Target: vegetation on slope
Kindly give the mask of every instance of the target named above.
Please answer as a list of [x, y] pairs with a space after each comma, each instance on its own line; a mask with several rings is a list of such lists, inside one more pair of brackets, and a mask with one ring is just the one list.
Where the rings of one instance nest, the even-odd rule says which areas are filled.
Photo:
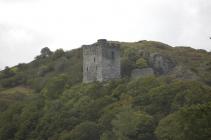
[[[40, 55], [36, 57], [34, 61], [28, 64], [20, 64], [12, 68], [7, 68], [0, 73], [0, 140], [140, 140], [206, 140], [211, 139], [211, 72], [211, 54], [205, 51], [182, 47], [174, 48], [162, 43], [151, 41], [142, 41], [133, 43], [116, 42], [121, 45], [122, 71], [122, 79], [99, 83], [97, 82], [86, 84], [82, 84], [82, 53], [81, 49], [64, 52], [61, 48], [52, 53], [48, 48], [43, 48]], [[169, 72], [164, 74], [157, 72], [155, 76], [133, 79], [130, 78], [131, 70], [135, 68], [152, 67], [147, 54], [152, 54], [159, 53], [176, 65]]]

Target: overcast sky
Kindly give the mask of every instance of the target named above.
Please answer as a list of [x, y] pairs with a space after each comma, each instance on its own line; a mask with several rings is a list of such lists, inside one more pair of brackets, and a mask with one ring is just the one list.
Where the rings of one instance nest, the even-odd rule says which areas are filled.
[[202, 49], [211, 50], [211, 41], [208, 36], [211, 36], [211, 0], [0, 0], [0, 69], [2, 69], [6, 66], [12, 66], [19, 63], [32, 61], [35, 56], [39, 54], [41, 48], [46, 46], [53, 50], [60, 48], [67, 50], [80, 47], [81, 45], [93, 43], [100, 38], [105, 38], [109, 40], [124, 41], [154, 40], [163, 42], [173, 46], [189, 46]]

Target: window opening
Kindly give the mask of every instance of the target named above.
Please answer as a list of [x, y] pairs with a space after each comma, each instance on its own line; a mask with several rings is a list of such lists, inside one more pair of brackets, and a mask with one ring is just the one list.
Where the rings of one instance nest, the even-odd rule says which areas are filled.
[[113, 50], [111, 53], [112, 59], [115, 59]]

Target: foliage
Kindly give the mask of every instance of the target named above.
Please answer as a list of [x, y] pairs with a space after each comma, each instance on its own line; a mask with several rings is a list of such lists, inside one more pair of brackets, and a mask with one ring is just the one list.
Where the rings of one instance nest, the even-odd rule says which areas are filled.
[[45, 87], [41, 92], [44, 96], [50, 99], [54, 99], [58, 97], [60, 93], [61, 95], [63, 91], [65, 86], [65, 82], [67, 78], [65, 75], [59, 75], [55, 77], [54, 77], [48, 81]]
[[44, 47], [41, 51], [41, 56], [45, 58], [45, 57], [49, 57], [52, 53], [50, 49], [48, 47]]
[[120, 113], [116, 115], [116, 119], [115, 119], [112, 121], [114, 134], [116, 135], [117, 140], [135, 140], [139, 139], [144, 140], [152, 140], [154, 136], [153, 135], [153, 118], [145, 113], [143, 112], [135, 111], [129, 107], [125, 107]]
[[99, 140], [99, 130], [97, 125], [93, 122], [85, 121], [87, 122], [83, 122], [76, 126], [70, 133], [63, 136], [62, 137], [61, 139], [64, 140]]
[[[210, 62], [211, 58], [210, 54], [205, 51], [199, 51], [189, 48], [179, 47], [173, 48], [163, 43], [152, 41], [141, 41], [133, 43], [119, 42], [121, 49], [121, 66], [122, 78], [117, 80], [101, 82], [95, 82], [87, 84], [82, 84], [82, 50], [81, 48], [65, 52], [61, 48], [52, 53], [49, 48], [43, 48], [40, 55], [33, 61], [27, 64], [21, 64], [4, 70], [0, 72], [0, 140], [78, 140], [156, 140], [160, 139], [173, 140], [193, 140], [210, 139], [210, 121], [211, 82]], [[162, 75], [143, 78], [131, 79], [130, 76], [131, 70], [138, 68], [148, 67], [148, 60], [149, 54], [155, 52], [170, 57], [176, 61], [177, 68], [167, 75]], [[181, 73], [178, 69], [183, 68], [192, 72], [195, 78], [186, 79], [186, 73]]]
[[147, 61], [143, 58], [139, 58], [136, 62], [137, 67], [140, 68], [144, 68], [148, 66]]
[[206, 104], [202, 104], [194, 105], [189, 107], [185, 107], [161, 120], [155, 132], [160, 140], [173, 140], [171, 139], [178, 140], [197, 140], [202, 139], [207, 140], [211, 138], [211, 133], [210, 135], [211, 127], [211, 104], [210, 102]]

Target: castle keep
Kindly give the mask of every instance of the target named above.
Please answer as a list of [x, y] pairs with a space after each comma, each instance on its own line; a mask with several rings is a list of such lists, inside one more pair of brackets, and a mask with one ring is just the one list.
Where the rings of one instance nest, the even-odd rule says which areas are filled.
[[84, 45], [83, 48], [83, 82], [86, 83], [96, 81], [103, 81], [120, 78], [120, 49], [118, 45], [114, 43], [108, 42], [108, 41], [104, 39], [100, 39], [95, 43], [91, 45]]

